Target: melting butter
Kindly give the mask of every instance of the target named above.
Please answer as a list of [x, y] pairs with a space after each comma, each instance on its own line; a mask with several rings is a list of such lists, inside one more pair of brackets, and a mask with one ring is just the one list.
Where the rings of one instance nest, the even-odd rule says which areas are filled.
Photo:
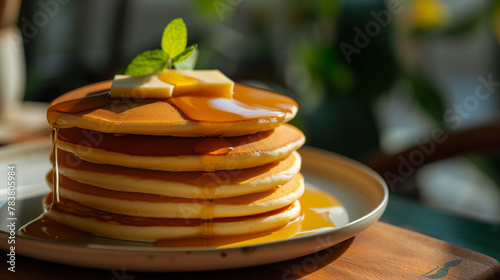
[[159, 73], [143, 76], [115, 75], [110, 91], [110, 98], [132, 98], [136, 99], [151, 98], [168, 98], [183, 95], [228, 98], [232, 98], [234, 82], [218, 70], [195, 70], [187, 71], [167, 70]]
[[217, 97], [231, 99], [233, 94], [234, 82], [218, 70], [194, 70], [178, 71], [169, 70], [158, 73], [158, 78], [164, 82], [174, 84], [175, 86], [173, 96], [179, 96], [188, 95], [192, 96], [213, 97]]
[[134, 77], [136, 76], [120, 75], [115, 75], [110, 91], [110, 98], [132, 98], [136, 99], [151, 98], [170, 98], [173, 94], [175, 85], [166, 83], [159, 79], [157, 75], [153, 73], [153, 75]]

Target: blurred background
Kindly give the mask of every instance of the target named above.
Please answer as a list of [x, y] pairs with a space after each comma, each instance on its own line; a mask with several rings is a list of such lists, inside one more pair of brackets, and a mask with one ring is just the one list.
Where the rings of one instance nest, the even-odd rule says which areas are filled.
[[[500, 2], [489, 0], [464, 1], [450, 0], [316, 0], [312, 1], [284, 0], [219, 0], [177, 1], [144, 0], [140, 1], [118, 0], [101, 1], [53, 0], [28, 1], [0, 0], [1, 27], [0, 38], [0, 142], [4, 144], [22, 139], [34, 131], [48, 132], [45, 122], [46, 103], [68, 91], [87, 84], [113, 78], [114, 74], [123, 72], [134, 56], [145, 50], [159, 48], [163, 29], [173, 18], [182, 17], [187, 25], [189, 35], [188, 44], [197, 43], [200, 51], [196, 69], [217, 68], [237, 82], [263, 87], [293, 97], [300, 105], [299, 115], [292, 122], [306, 133], [308, 145], [324, 149], [364, 162], [379, 172], [388, 183], [393, 195], [401, 195], [438, 209], [496, 225], [500, 225], [500, 158], [494, 149], [480, 150], [500, 145], [500, 130], [495, 129], [500, 113], [498, 92], [500, 88], [499, 64]], [[443, 161], [438, 150], [457, 147], [459, 152], [451, 151]], [[485, 136], [489, 137], [488, 145], [473, 141]], [[494, 127], [478, 135], [475, 128]]]

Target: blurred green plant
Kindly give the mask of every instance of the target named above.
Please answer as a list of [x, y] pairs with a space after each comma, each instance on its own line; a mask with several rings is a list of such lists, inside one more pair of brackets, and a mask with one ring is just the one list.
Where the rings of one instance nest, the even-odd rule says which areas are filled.
[[[474, 25], [482, 19], [483, 14], [468, 19], [461, 24], [449, 26], [446, 8], [437, 0], [374, 0], [356, 1], [322, 0], [305, 1], [295, 0], [282, 1], [252, 0], [195, 0], [191, 1], [172, 1], [176, 4], [151, 1], [140, 4], [144, 6], [176, 7], [178, 11], [168, 11], [170, 15], [183, 16], [190, 25], [189, 41], [197, 42], [200, 53], [196, 68], [218, 68], [236, 81], [261, 85], [296, 98], [301, 106], [298, 117], [293, 121], [307, 133], [309, 144], [354, 157], [358, 157], [379, 146], [379, 128], [374, 116], [374, 106], [379, 99], [390, 91], [396, 82], [403, 81], [408, 85], [415, 102], [438, 124], [442, 124], [444, 107], [442, 95], [436, 86], [418, 66], [407, 62], [397, 48], [402, 33], [412, 41], [434, 36], [461, 36], [472, 30]], [[37, 76], [28, 71], [29, 80], [27, 92], [44, 92], [47, 96], [108, 77], [109, 73], [122, 72], [131, 58], [124, 56], [120, 44], [125, 42], [115, 39], [117, 57], [98, 74], [87, 70], [81, 62], [85, 56], [78, 53], [65, 54], [68, 58], [66, 67], [59, 76], [54, 74], [54, 79], [38, 82]], [[375, 19], [372, 13], [387, 10], [390, 2], [402, 3], [404, 16], [392, 15], [388, 25], [381, 26], [380, 30], [360, 52], [352, 55], [352, 60], [348, 62], [338, 45], [343, 42], [353, 45], [357, 27], [362, 29]], [[115, 11], [120, 23], [127, 20], [134, 2], [123, 1]], [[86, 14], [76, 13], [85, 9], [85, 2], [71, 2], [72, 18], [79, 16], [86, 19]], [[141, 26], [141, 30], [159, 30], [164, 26], [151, 26], [146, 21], [133, 23]], [[36, 41], [27, 46], [27, 54], [32, 55], [39, 48]], [[118, 28], [109, 30], [115, 33], [127, 33], [126, 24], [116, 24]], [[74, 52], [86, 51], [75, 43]], [[37, 4], [23, 2], [26, 9]], [[36, 10], [31, 9], [24, 12], [31, 16]], [[130, 36], [121, 34], [118, 39]]]

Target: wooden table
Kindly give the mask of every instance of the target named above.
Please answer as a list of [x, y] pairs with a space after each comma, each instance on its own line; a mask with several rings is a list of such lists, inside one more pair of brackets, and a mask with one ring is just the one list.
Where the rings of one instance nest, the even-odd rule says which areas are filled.
[[173, 279], [334, 279], [500, 279], [500, 262], [486, 255], [408, 230], [382, 222], [378, 222], [356, 236], [337, 245], [314, 254], [292, 260], [261, 266], [229, 270], [187, 273], [149, 273], [130, 271], [125, 267], [121, 267], [111, 270], [102, 270], [76, 267], [51, 263], [20, 256], [17, 256], [16, 273], [8, 272], [5, 268], [0, 270], [0, 279], [36, 279], [40, 280], [69, 279], [104, 279], [108, 280]]

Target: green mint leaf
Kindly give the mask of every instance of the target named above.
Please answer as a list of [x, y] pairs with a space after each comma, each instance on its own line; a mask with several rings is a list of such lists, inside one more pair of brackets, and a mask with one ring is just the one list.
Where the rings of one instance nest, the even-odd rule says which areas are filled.
[[142, 76], [151, 74], [156, 73], [162, 71], [168, 67], [169, 55], [160, 49], [151, 50], [145, 51], [134, 58], [128, 66], [125, 72], [126, 75], [135, 76]]
[[187, 44], [187, 29], [181, 17], [173, 20], [165, 27], [161, 42], [161, 49], [146, 51], [135, 57], [126, 69], [125, 74], [133, 76], [143, 76], [160, 72], [167, 68], [174, 68], [180, 70], [190, 70], [194, 69], [198, 55], [197, 45], [195, 44], [186, 48]]
[[198, 57], [199, 52], [197, 48], [194, 48], [191, 53], [188, 57], [182, 60], [175, 63], [174, 64], [175, 69], [180, 70], [193, 70], [195, 67], [196, 61]]
[[168, 24], [164, 30], [161, 42], [161, 47], [163, 51], [167, 53], [171, 58], [175, 57], [185, 50], [187, 43], [187, 29], [182, 19], [178, 18], [173, 20]]
[[197, 44], [194, 44], [188, 47], [182, 52], [176, 56], [177, 57], [172, 58], [172, 63], [174, 64], [182, 61], [188, 58], [197, 47]]

